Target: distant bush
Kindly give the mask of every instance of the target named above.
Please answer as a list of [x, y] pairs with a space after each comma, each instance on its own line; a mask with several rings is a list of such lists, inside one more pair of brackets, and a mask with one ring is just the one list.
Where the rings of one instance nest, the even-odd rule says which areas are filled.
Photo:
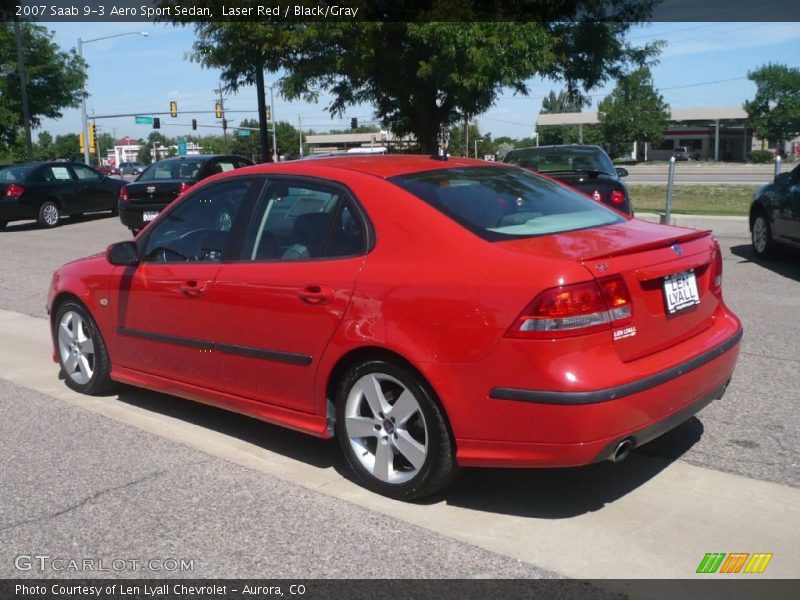
[[628, 157], [619, 157], [613, 159], [612, 162], [615, 165], [633, 165], [638, 164], [638, 160]]
[[768, 150], [755, 150], [748, 153], [747, 156], [748, 162], [757, 163], [768, 163], [773, 162], [774, 158], [773, 152]]

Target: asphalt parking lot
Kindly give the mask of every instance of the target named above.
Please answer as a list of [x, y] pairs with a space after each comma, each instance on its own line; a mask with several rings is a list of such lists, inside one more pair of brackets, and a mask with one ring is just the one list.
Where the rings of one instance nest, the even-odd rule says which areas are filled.
[[[793, 255], [777, 262], [756, 262], [746, 237], [723, 237], [726, 300], [744, 322], [745, 336], [738, 367], [726, 395], [680, 427], [637, 451], [628, 461], [569, 470], [533, 471], [471, 470], [450, 491], [422, 505], [403, 505], [374, 496], [346, 482], [335, 444], [306, 437], [239, 416], [162, 395], [125, 388], [115, 397], [92, 399], [67, 392], [46, 354], [45, 295], [52, 270], [64, 262], [103, 250], [108, 243], [131, 237], [115, 217], [93, 216], [44, 231], [24, 222], [0, 231], [0, 322], [13, 331], [0, 355], [0, 436], [7, 448], [0, 459], [0, 525], [0, 576], [35, 576], [15, 570], [12, 557], [24, 551], [99, 556], [179, 556], [197, 559], [193, 576], [251, 576], [255, 573], [292, 577], [535, 577], [690, 576], [700, 557], [676, 546], [697, 517], [691, 548], [741, 550], [776, 552], [772, 573], [796, 578], [800, 553], [800, 413], [797, 409], [800, 396], [800, 257]], [[615, 549], [626, 570], [616, 572], [612, 559], [559, 558], [546, 540], [576, 536], [606, 552], [624, 544], [639, 520], [654, 539]], [[684, 565], [647, 567], [650, 552], [687, 554]], [[719, 506], [719, 515], [688, 516], [694, 496]], [[380, 546], [381, 556], [364, 550]], [[723, 522], [737, 524], [722, 532]]]

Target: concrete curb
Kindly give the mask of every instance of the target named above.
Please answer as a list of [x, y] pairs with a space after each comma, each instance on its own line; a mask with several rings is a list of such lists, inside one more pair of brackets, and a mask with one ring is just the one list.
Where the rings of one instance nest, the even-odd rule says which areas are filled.
[[[716, 235], [722, 237], [737, 237], [750, 238], [748, 218], [744, 216], [725, 216], [672, 214], [670, 224], [679, 226], [705, 230], [710, 229]], [[642, 220], [659, 223], [662, 217], [661, 213], [642, 213], [636, 212], [635, 217]]]

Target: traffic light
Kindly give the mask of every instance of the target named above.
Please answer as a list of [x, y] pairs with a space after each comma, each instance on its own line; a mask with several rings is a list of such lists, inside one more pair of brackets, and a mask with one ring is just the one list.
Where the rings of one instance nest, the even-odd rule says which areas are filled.
[[153, 129], [160, 129], [161, 125], [160, 120], [160, 118], [156, 117], [154, 117], [153, 120]]
[[222, 119], [222, 124], [223, 130], [226, 130], [228, 125], [228, 124], [226, 119]]
[[192, 128], [193, 130], [197, 130], [197, 121], [196, 119], [192, 119]]
[[85, 134], [86, 133], [82, 132], [79, 135], [79, 139], [80, 151], [82, 154], [85, 150]]
[[271, 119], [271, 107], [269, 106], [268, 105], [265, 109], [265, 119], [266, 121], [270, 121]]
[[178, 116], [177, 102], [175, 101], [171, 101], [169, 105], [170, 109], [170, 116], [174, 118]]
[[95, 127], [94, 123], [88, 123], [89, 148], [89, 153], [96, 153], [96, 134]]
[[215, 115], [217, 119], [221, 119], [222, 117], [222, 103], [218, 101], [218, 102], [215, 103]]
[[351, 121], [351, 129], [357, 129], [358, 127], [358, 119], [356, 118], [352, 118]]

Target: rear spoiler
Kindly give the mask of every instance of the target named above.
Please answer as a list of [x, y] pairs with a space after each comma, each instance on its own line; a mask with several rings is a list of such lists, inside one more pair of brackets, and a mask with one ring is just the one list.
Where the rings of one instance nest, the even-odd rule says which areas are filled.
[[713, 235], [711, 230], [690, 230], [685, 233], [646, 242], [623, 248], [613, 252], [586, 256], [582, 257], [581, 260], [588, 261], [625, 255], [643, 251], [656, 249], [671, 246], [677, 243], [689, 241]]

